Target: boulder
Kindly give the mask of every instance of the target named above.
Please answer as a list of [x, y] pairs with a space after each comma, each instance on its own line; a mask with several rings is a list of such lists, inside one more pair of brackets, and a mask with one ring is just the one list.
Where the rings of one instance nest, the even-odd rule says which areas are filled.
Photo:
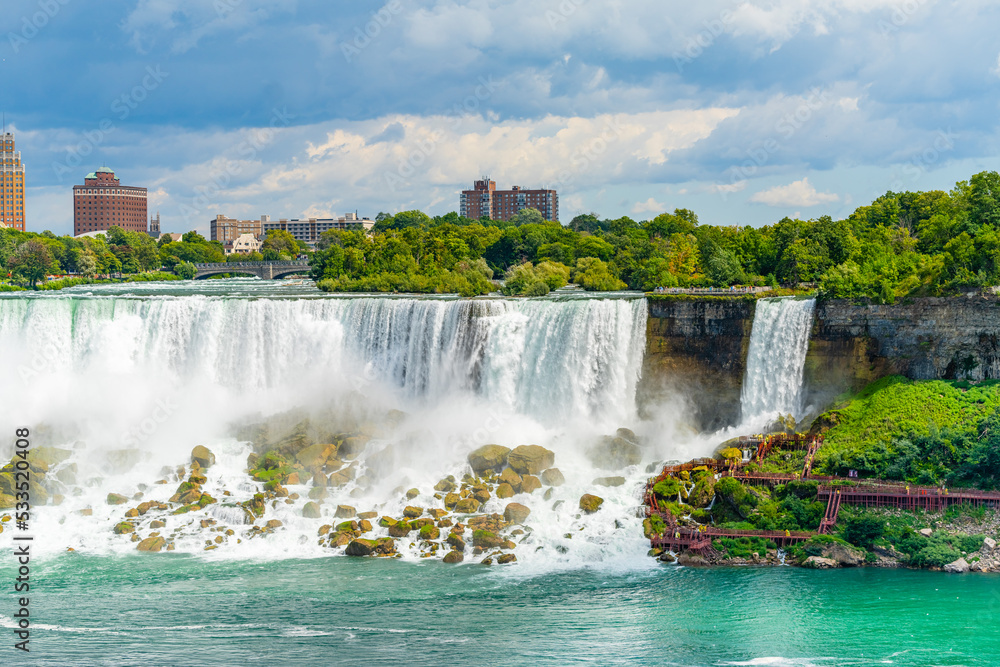
[[358, 522], [358, 530], [363, 533], [370, 532], [373, 528], [372, 523], [367, 519], [363, 519]]
[[377, 542], [373, 540], [359, 538], [354, 540], [349, 543], [345, 552], [347, 556], [358, 557], [364, 557], [372, 555], [375, 551], [377, 544]]
[[121, 522], [116, 525], [114, 529], [114, 533], [119, 535], [133, 533], [134, 531], [134, 526], [127, 522]]
[[688, 567], [704, 567], [709, 565], [708, 561], [702, 556], [687, 550], [686, 550], [677, 557], [677, 564]]
[[459, 551], [464, 551], [466, 547], [466, 544], [464, 540], [459, 534], [453, 532], [448, 535], [446, 540], [453, 548]]
[[490, 500], [491, 496], [490, 492], [485, 488], [480, 488], [473, 493], [473, 497], [477, 500], [482, 504], [484, 504]]
[[957, 560], [944, 566], [943, 571], [953, 573], [967, 573], [970, 569], [969, 563], [963, 558]]
[[510, 503], [505, 507], [504, 516], [505, 521], [514, 524], [523, 524], [532, 511], [529, 508], [519, 503]]
[[843, 544], [835, 543], [833, 544], [825, 545], [822, 551], [822, 556], [835, 561], [841, 566], [848, 567], [855, 567], [863, 565], [865, 561], [865, 551]]
[[320, 443], [303, 448], [295, 455], [296, 461], [300, 464], [307, 470], [312, 473], [318, 472], [322, 470], [328, 458], [337, 451], [336, 445]]
[[16, 505], [17, 502], [15, 497], [4, 493], [0, 493], [0, 510], [5, 509], [13, 509]]
[[348, 459], [356, 458], [364, 449], [370, 440], [369, 436], [359, 435], [346, 438], [341, 444], [337, 453], [341, 458]]
[[594, 479], [592, 483], [597, 486], [610, 487], [619, 487], [625, 484], [625, 477], [615, 476], [617, 477], [603, 477]]
[[481, 476], [489, 472], [494, 472], [499, 470], [507, 463], [509, 455], [511, 451], [509, 448], [494, 444], [481, 447], [468, 455], [468, 461], [474, 472], [477, 476]]
[[374, 519], [378, 517], [378, 512], [374, 511], [370, 511], [366, 512], [361, 512], [357, 514], [357, 518], [361, 520], [369, 520]]
[[522, 477], [521, 492], [524, 493], [530, 494], [539, 489], [542, 487], [541, 482], [538, 477], [531, 475], [525, 475]]
[[480, 507], [479, 501], [472, 497], [470, 497], [459, 501], [455, 506], [455, 511], [459, 513], [468, 514], [475, 513]]
[[446, 554], [442, 561], [447, 564], [456, 564], [460, 563], [464, 561], [464, 556], [463, 552], [454, 550]]
[[403, 515], [407, 518], [417, 518], [421, 516], [424, 512], [423, 508], [411, 506], [404, 507]]
[[330, 474], [328, 481], [328, 486], [334, 488], [341, 487], [349, 483], [353, 478], [354, 472], [354, 468], [347, 468]]
[[461, 499], [460, 495], [456, 493], [450, 493], [445, 496], [444, 500], [444, 504], [445, 508], [449, 509], [453, 509]]
[[115, 493], [109, 493], [107, 496], [106, 501], [108, 505], [119, 505], [127, 503], [129, 499], [122, 495]]
[[544, 470], [553, 467], [555, 456], [553, 452], [538, 445], [522, 445], [512, 450], [508, 456], [508, 463], [515, 472], [522, 474], [538, 475]]
[[388, 556], [394, 554], [396, 551], [394, 538], [389, 537], [384, 537], [376, 539], [375, 554], [381, 556]]
[[166, 545], [166, 540], [162, 537], [156, 536], [158, 537], [151, 537], [141, 540], [137, 546], [137, 550], [145, 552], [160, 552]]
[[640, 463], [642, 458], [642, 451], [640, 447], [620, 437], [606, 437], [587, 451], [587, 456], [596, 467], [609, 470], [617, 470]]
[[928, 537], [928, 538], [932, 536], [934, 531], [930, 528], [925, 528], [918, 531], [921, 536]]
[[517, 561], [516, 555], [509, 553], [503, 554], [498, 557], [496, 562], [501, 565], [513, 563]]
[[326, 488], [328, 481], [326, 475], [322, 472], [318, 471], [313, 474], [312, 479], [314, 488]]
[[436, 526], [432, 524], [427, 524], [420, 528], [419, 535], [422, 540], [436, 540], [440, 538], [440, 529]]
[[982, 553], [987, 554], [991, 553], [995, 550], [997, 546], [997, 542], [993, 539], [989, 537], [986, 537], [983, 546], [981, 550]]
[[265, 525], [265, 529], [273, 530], [283, 526], [283, 522], [277, 519], [273, 519], [268, 521]]
[[515, 495], [514, 491], [510, 484], [506, 483], [502, 483], [496, 488], [495, 493], [497, 498], [502, 499], [506, 499], [511, 497]]
[[803, 566], [806, 567], [816, 569], [831, 569], [839, 567], [839, 563], [832, 559], [815, 556], [811, 556], [804, 561]]
[[352, 518], [356, 516], [356, 509], [351, 506], [342, 505], [338, 505], [335, 514], [335, 518]]
[[441, 519], [448, 513], [444, 510], [439, 508], [427, 509], [427, 514], [436, 519]]
[[620, 437], [628, 442], [639, 445], [640, 443], [639, 439], [636, 435], [632, 430], [622, 427], [624, 428], [618, 428], [616, 432], [616, 437]]
[[404, 537], [410, 533], [413, 529], [413, 526], [407, 521], [403, 520], [388, 526], [388, 531], [390, 536], [395, 538]]
[[603, 503], [604, 499], [594, 495], [589, 494], [585, 494], [580, 498], [579, 505], [580, 509], [589, 514], [593, 513], [598, 511]]
[[445, 493], [449, 493], [455, 490], [457, 486], [453, 478], [450, 479], [446, 478], [441, 480], [434, 486], [434, 490], [438, 492]]
[[71, 450], [43, 446], [30, 449], [27, 455], [27, 460], [33, 469], [48, 472], [50, 468], [55, 466], [69, 458], [72, 454]]
[[336, 533], [331, 536], [330, 542], [330, 546], [334, 548], [338, 548], [347, 546], [351, 542], [351, 538], [348, 534], [344, 533]]
[[501, 474], [498, 481], [502, 484], [505, 483], [509, 485], [515, 492], [520, 492], [522, 479], [516, 472], [509, 468], [506, 468]]
[[565, 479], [559, 468], [550, 468], [542, 472], [541, 476], [541, 480], [545, 485], [555, 487], [561, 486], [565, 483]]
[[323, 486], [313, 486], [309, 491], [307, 495], [309, 499], [314, 500], [321, 501], [327, 498], [329, 495], [325, 485]]
[[192, 463], [197, 463], [202, 468], [207, 468], [215, 464], [217, 458], [210, 450], [203, 446], [199, 445], [192, 450], [191, 457]]
[[491, 531], [485, 530], [477, 530], [473, 532], [473, 546], [485, 549], [499, 548], [503, 544], [504, 540]]
[[419, 490], [416, 488], [412, 488], [405, 492], [406, 500], [411, 500], [416, 497], [420, 494]]
[[302, 515], [305, 518], [315, 519], [320, 518], [322, 514], [320, 505], [315, 502], [307, 502], [303, 508]]

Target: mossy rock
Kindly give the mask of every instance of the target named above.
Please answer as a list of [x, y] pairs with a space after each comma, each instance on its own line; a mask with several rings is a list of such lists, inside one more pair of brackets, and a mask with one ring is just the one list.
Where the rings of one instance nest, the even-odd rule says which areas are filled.
[[448, 552], [443, 559], [443, 562], [447, 564], [456, 564], [464, 562], [464, 553], [461, 551], [453, 550]]
[[485, 549], [499, 548], [503, 544], [504, 540], [491, 531], [485, 530], [475, 530], [473, 533], [473, 546]]
[[466, 548], [466, 543], [462, 537], [462, 536], [456, 533], [452, 532], [448, 536], [446, 540], [448, 544], [458, 551], [464, 551]]
[[514, 490], [509, 483], [502, 483], [496, 488], [495, 493], [497, 498], [502, 499], [506, 499], [514, 496], [515, 494]]
[[199, 507], [203, 509], [209, 505], [214, 504], [218, 502], [215, 498], [206, 493], [202, 493], [197, 503]]
[[371, 556], [375, 551], [377, 544], [378, 543], [374, 540], [359, 538], [349, 542], [345, 554], [354, 557], [364, 557]]
[[452, 480], [446, 479], [442, 479], [434, 486], [434, 490], [438, 492], [444, 493], [448, 493], [453, 491], [457, 488], [457, 484]]
[[416, 518], [421, 516], [424, 512], [423, 508], [411, 506], [404, 507], [403, 515], [407, 518]]
[[335, 532], [353, 532], [359, 530], [359, 523], [353, 520], [348, 520], [350, 521], [345, 521], [338, 524], [334, 527]]
[[501, 484], [505, 483], [511, 486], [515, 492], [520, 492], [521, 488], [522, 478], [514, 470], [507, 468], [499, 476], [498, 480]]
[[395, 540], [390, 537], [377, 538], [376, 542], [375, 551], [377, 555], [385, 556], [389, 556], [396, 553]]
[[592, 494], [585, 494], [580, 498], [579, 505], [580, 509], [589, 514], [597, 512], [604, 503], [604, 499]]
[[47, 472], [52, 468], [68, 459], [72, 455], [72, 451], [64, 449], [52, 447], [34, 447], [27, 453], [27, 460], [32, 467]]
[[215, 464], [216, 458], [214, 454], [206, 447], [199, 445], [192, 450], [191, 457], [192, 463], [197, 463], [202, 468], [208, 468]]
[[356, 508], [352, 506], [342, 505], [338, 505], [335, 514], [335, 518], [351, 518], [355, 517], [357, 513]]
[[133, 533], [135, 529], [131, 523], [125, 522], [121, 522], [116, 525], [114, 529], [114, 533], [118, 535]]
[[344, 486], [351, 482], [353, 480], [354, 470], [353, 468], [348, 468], [332, 473], [331, 473], [328, 479], [328, 487], [337, 488]]
[[339, 457], [345, 459], [352, 459], [360, 455], [367, 445], [370, 440], [369, 436], [361, 435], [345, 438], [337, 451]]
[[440, 529], [431, 523], [420, 528], [419, 535], [422, 540], [436, 540], [440, 538]]
[[119, 505], [127, 503], [130, 499], [120, 494], [114, 493], [108, 493], [106, 500], [107, 505]]
[[142, 540], [138, 543], [137, 548], [138, 551], [147, 552], [160, 552], [166, 545], [166, 540], [162, 537], [158, 536], [156, 537], [150, 537]]
[[388, 528], [398, 523], [397, 520], [387, 516], [382, 516], [378, 522], [381, 527]]
[[474, 472], [478, 476], [482, 476], [489, 472], [494, 472], [501, 469], [507, 462], [508, 456], [511, 451], [509, 448], [498, 445], [492, 444], [481, 447], [469, 454], [468, 461]]
[[329, 458], [337, 453], [337, 445], [331, 444], [319, 443], [307, 447], [299, 451], [296, 455], [296, 461], [311, 473], [321, 471]]
[[508, 456], [508, 465], [516, 472], [520, 474], [538, 475], [544, 470], [552, 467], [555, 459], [554, 452], [538, 445], [522, 445], [512, 450]]
[[492, 496], [489, 491], [485, 488], [481, 488], [473, 492], [473, 497], [477, 500], [482, 504], [484, 504], [490, 500]]
[[406, 491], [405, 496], [407, 500], [411, 500], [415, 498], [420, 495], [420, 490], [416, 488], [412, 488]]
[[413, 529], [413, 527], [409, 522], [402, 520], [387, 528], [390, 536], [396, 538], [404, 537], [410, 533]]
[[327, 498], [329, 494], [325, 486], [313, 486], [309, 491], [307, 495], [310, 500], [321, 501]]
[[479, 509], [481, 503], [473, 497], [469, 497], [459, 501], [455, 506], [456, 513], [469, 514], [476, 513]]
[[501, 565], [509, 564], [513, 563], [517, 561], [516, 555], [509, 553], [501, 554], [497, 559], [497, 563]]
[[358, 530], [363, 533], [370, 532], [373, 530], [372, 524], [369, 520], [365, 519], [361, 519], [358, 523]]
[[303, 518], [316, 519], [321, 518], [322, 514], [320, 505], [315, 502], [309, 502], [304, 505], [302, 512]]

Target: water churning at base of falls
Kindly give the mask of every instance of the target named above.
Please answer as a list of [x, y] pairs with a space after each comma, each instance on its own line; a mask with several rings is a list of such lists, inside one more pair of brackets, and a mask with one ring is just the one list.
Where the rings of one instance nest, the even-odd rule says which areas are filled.
[[[582, 564], [617, 558], [640, 561], [647, 547], [635, 512], [645, 476], [643, 464], [616, 471], [599, 470], [587, 457], [586, 449], [621, 426], [636, 427], [635, 397], [645, 346], [647, 303], [637, 298], [487, 299], [351, 297], [281, 298], [272, 293], [232, 296], [217, 281], [213, 293], [128, 295], [104, 290], [0, 299], [0, 367], [8, 380], [0, 389], [2, 430], [33, 423], [44, 443], [73, 451], [58, 506], [39, 507], [36, 524], [49, 535], [51, 551], [133, 552], [136, 546], [111, 531], [130, 504], [110, 507], [104, 499], [111, 492], [163, 503], [178, 485], [164, 470], [188, 463], [193, 446], [206, 445], [217, 455], [203, 490], [222, 501], [203, 513], [239, 532], [240, 508], [222, 496], [228, 491], [238, 501], [260, 489], [245, 473], [250, 444], [235, 436], [240, 426], [289, 410], [317, 422], [349, 417], [356, 424], [383, 419], [389, 410], [404, 415], [401, 422], [375, 424], [377, 433], [358, 458], [357, 482], [329, 492], [320, 520], [302, 516], [312, 480], [287, 489], [300, 497], [268, 507], [267, 517], [284, 523], [276, 534], [203, 554], [208, 558], [245, 557], [276, 558], [324, 556], [332, 552], [315, 544], [317, 529], [341, 503], [398, 517], [404, 505], [440, 506], [432, 486], [445, 475], [463, 476], [468, 452], [484, 444], [540, 444], [552, 450], [567, 481], [543, 500], [540, 492], [513, 497], [532, 509], [530, 536], [517, 552], [523, 567], [561, 562]], [[168, 518], [162, 533], [174, 536], [178, 551], [202, 553], [206, 536], [186, 515]], [[599, 516], [580, 515], [579, 496], [595, 490], [594, 478], [623, 474], [626, 484], [598, 489], [607, 502]], [[483, 510], [503, 513], [507, 501], [492, 497]], [[406, 500], [398, 489], [419, 488], [420, 496]]]
[[746, 370], [741, 395], [742, 421], [744, 426], [755, 427], [773, 419], [780, 414], [801, 417], [804, 409], [803, 375], [815, 308], [815, 299], [775, 298], [757, 300], [746, 364]]

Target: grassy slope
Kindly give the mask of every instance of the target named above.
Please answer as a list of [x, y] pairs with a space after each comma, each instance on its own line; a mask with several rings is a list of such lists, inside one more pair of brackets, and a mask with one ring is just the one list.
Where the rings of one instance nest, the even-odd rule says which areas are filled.
[[1000, 384], [993, 381], [971, 386], [967, 383], [947, 381], [911, 381], [898, 375], [882, 379], [868, 386], [859, 394], [822, 416], [821, 420], [835, 420], [837, 424], [825, 434], [825, 444], [816, 457], [820, 468], [836, 452], [859, 452], [877, 443], [888, 443], [894, 438], [903, 437], [911, 433], [928, 434], [935, 428], [971, 432], [985, 419], [1000, 410]]

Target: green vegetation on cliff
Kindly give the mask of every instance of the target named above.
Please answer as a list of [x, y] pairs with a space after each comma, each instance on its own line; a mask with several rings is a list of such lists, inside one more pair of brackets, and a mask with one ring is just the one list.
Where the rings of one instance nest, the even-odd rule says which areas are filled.
[[991, 489], [1000, 487], [1000, 383], [987, 381], [977, 385], [950, 381], [912, 381], [897, 376], [882, 379], [870, 385], [857, 395], [817, 419], [817, 426], [830, 426], [825, 435], [825, 443], [816, 457], [816, 471], [843, 475], [852, 469], [867, 477], [910, 481], [917, 484], [940, 484]]

